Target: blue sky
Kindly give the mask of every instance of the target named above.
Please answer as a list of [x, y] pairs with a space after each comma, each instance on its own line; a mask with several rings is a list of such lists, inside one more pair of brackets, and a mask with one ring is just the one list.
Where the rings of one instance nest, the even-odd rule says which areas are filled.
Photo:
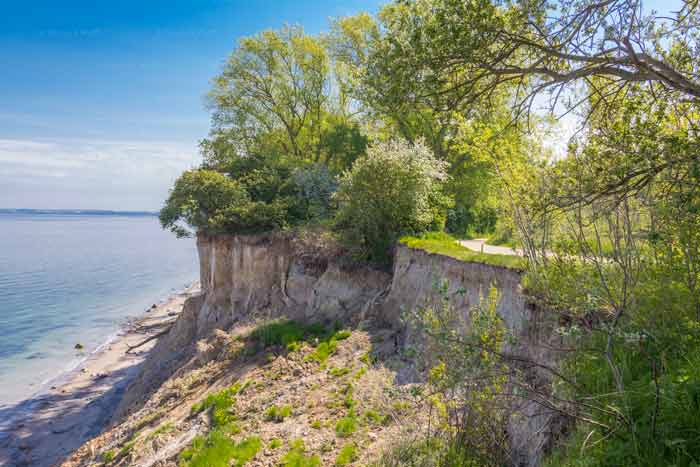
[[271, 0], [69, 1], [41, 0], [30, 2], [0, 1], [0, 207], [57, 208], [158, 209], [179, 172], [198, 163], [197, 142], [208, 133], [209, 117], [202, 100], [215, 74], [240, 37], [288, 23], [299, 23], [312, 33], [327, 29], [328, 18], [377, 10], [380, 0]]
[[[183, 170], [198, 164], [197, 142], [207, 134], [210, 120], [203, 98], [222, 63], [235, 46], [237, 38], [288, 23], [299, 23], [312, 33], [327, 29], [329, 18], [365, 11], [376, 12], [383, 0], [181, 0], [159, 1], [44, 0], [26, 1], [0, 0], [0, 207], [158, 210], [174, 180]], [[651, 0], [644, 7], [665, 10], [680, 4], [680, 0]]]

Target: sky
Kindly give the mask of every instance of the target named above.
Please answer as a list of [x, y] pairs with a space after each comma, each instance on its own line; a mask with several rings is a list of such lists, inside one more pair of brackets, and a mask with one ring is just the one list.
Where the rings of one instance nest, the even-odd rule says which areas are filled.
[[[0, 0], [0, 208], [158, 210], [179, 173], [199, 163], [197, 143], [208, 134], [209, 114], [203, 101], [209, 85], [240, 37], [288, 24], [301, 24], [310, 34], [328, 29], [328, 19], [364, 11], [375, 12], [385, 0], [71, 0], [41, 0], [27, 1]], [[644, 8], [669, 11], [682, 0], [647, 0]], [[566, 135], [574, 132], [576, 123], [562, 121], [561, 138], [553, 144], [565, 147]]]
[[159, 210], [176, 176], [199, 163], [197, 144], [209, 131], [209, 115], [204, 100], [211, 78], [215, 76], [240, 37], [288, 24], [301, 24], [310, 34], [328, 29], [328, 19], [364, 11], [377, 12], [380, 0], [112, 0], [37, 0], [30, 2], [0, 0], [0, 208]]

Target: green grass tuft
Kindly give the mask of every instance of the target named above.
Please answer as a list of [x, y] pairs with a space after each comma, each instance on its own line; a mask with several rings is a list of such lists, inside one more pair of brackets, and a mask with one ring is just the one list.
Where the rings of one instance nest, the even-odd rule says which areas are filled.
[[307, 330], [303, 325], [295, 321], [289, 320], [275, 321], [261, 325], [254, 330], [251, 334], [251, 338], [265, 348], [273, 346], [281, 346], [286, 347], [297, 342], [304, 340]]
[[286, 348], [290, 352], [296, 352], [301, 350], [302, 343], [307, 342], [315, 347], [314, 352], [307, 356], [307, 360], [312, 360], [322, 364], [336, 351], [338, 341], [346, 339], [352, 334], [347, 330], [338, 330], [338, 324], [328, 329], [319, 323], [304, 325], [292, 320], [278, 320], [261, 325], [251, 333], [250, 338], [262, 348], [266, 348], [274, 346]]
[[290, 443], [290, 449], [281, 460], [281, 466], [286, 467], [321, 467], [321, 462], [319, 455], [306, 456], [304, 444], [302, 440], [297, 440]]
[[265, 419], [269, 421], [273, 421], [279, 423], [283, 421], [292, 414], [292, 408], [289, 404], [281, 407], [276, 406], [272, 406], [267, 409], [265, 413]]
[[386, 423], [388, 417], [381, 414], [373, 410], [367, 410], [364, 414], [366, 420], [370, 423], [378, 425], [381, 425]]
[[272, 450], [274, 450], [282, 446], [282, 441], [276, 438], [273, 438], [268, 444], [268, 448]]
[[349, 443], [344, 445], [337, 456], [335, 466], [344, 466], [350, 464], [355, 461], [358, 457], [357, 450], [357, 446], [353, 443]]
[[260, 449], [262, 444], [260, 439], [256, 437], [250, 437], [245, 439], [239, 443], [235, 443], [230, 437], [229, 434], [219, 429], [215, 429], [206, 436], [199, 436], [194, 439], [191, 445], [180, 454], [179, 463], [180, 467], [228, 467], [230, 466], [241, 467], [254, 457]]
[[329, 357], [336, 351], [337, 345], [337, 341], [332, 338], [330, 340], [321, 342], [319, 344], [313, 352], [308, 356], [308, 360], [312, 360], [322, 364], [326, 362]]
[[478, 263], [509, 268], [519, 270], [524, 270], [526, 266], [525, 259], [516, 255], [487, 254], [473, 251], [459, 244], [455, 238], [443, 232], [430, 232], [418, 237], [405, 236], [401, 238], [399, 242], [411, 248], [417, 249], [454, 258], [461, 261]]
[[103, 462], [106, 463], [110, 463], [115, 457], [115, 451], [113, 450], [108, 450], [108, 451], [103, 452], [101, 457]]
[[158, 435], [170, 432], [175, 430], [174, 425], [170, 422], [165, 422], [158, 427], [151, 433], [146, 437], [147, 441], [151, 440], [157, 437]]
[[345, 367], [334, 367], [329, 370], [329, 374], [334, 377], [341, 377], [347, 374], [351, 371], [349, 368]]
[[235, 397], [239, 392], [241, 388], [240, 382], [232, 386], [224, 389], [216, 393], [210, 394], [202, 401], [192, 406], [191, 412], [194, 414], [199, 413], [205, 410], [212, 409], [211, 417], [214, 427], [221, 427], [228, 426], [233, 429], [235, 417], [231, 410], [236, 401]]
[[346, 417], [340, 419], [336, 424], [335, 429], [337, 436], [342, 438], [346, 438], [352, 435], [357, 429], [357, 421], [356, 417], [352, 413]]

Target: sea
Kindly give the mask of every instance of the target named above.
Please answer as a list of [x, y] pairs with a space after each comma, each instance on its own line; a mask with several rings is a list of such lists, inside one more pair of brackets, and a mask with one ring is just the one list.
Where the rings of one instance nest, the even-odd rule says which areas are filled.
[[141, 315], [149, 307], [192, 284], [198, 277], [198, 263], [194, 238], [178, 239], [172, 233], [162, 230], [155, 215], [148, 213], [119, 213], [103, 211], [60, 211], [0, 210], [0, 409], [9, 407], [44, 390], [55, 379], [80, 364], [93, 351], [113, 338], [129, 319]]

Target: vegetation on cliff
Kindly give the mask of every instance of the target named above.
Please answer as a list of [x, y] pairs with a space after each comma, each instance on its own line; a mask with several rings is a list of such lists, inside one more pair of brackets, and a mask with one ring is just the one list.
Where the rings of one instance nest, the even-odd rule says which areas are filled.
[[[700, 8], [697, 0], [684, 0], [680, 10], [665, 18], [648, 11], [636, 0], [528, 2], [413, 0], [388, 3], [376, 17], [365, 14], [335, 20], [328, 35], [310, 36], [294, 26], [243, 39], [214, 83], [211, 98], [213, 129], [202, 145], [204, 167], [182, 175], [161, 213], [162, 225], [183, 234], [181, 222], [208, 232], [253, 232], [314, 223], [331, 227], [359, 258], [386, 263], [394, 243], [403, 235], [406, 244], [466, 260], [483, 260], [439, 236], [421, 235], [428, 230], [446, 230], [458, 236], [481, 232], [517, 242], [524, 252], [528, 292], [537, 304], [559, 318], [561, 367], [554, 368], [536, 359], [527, 363], [546, 371], [554, 382], [548, 391], [538, 392], [515, 371], [509, 381], [519, 387], [521, 397], [534, 399], [563, 419], [562, 439], [550, 449], [550, 465], [698, 465], [700, 457], [700, 380], [698, 354], [700, 334], [700, 74], [698, 68]], [[451, 401], [446, 413], [467, 413], [406, 450], [417, 453], [416, 465], [470, 465], [454, 461], [455, 438], [478, 459], [501, 459], [497, 446], [473, 442], [485, 433], [472, 430], [494, 421], [501, 370], [483, 373], [477, 390], [489, 390], [487, 398]], [[553, 129], [549, 116], [575, 115], [579, 130], [568, 142], [566, 153], [554, 158], [541, 145], [542, 136]], [[466, 366], [453, 358], [458, 350], [448, 333], [433, 333], [437, 357], [434, 372], [450, 375]], [[471, 367], [499, 360], [498, 370], [514, 369], [507, 356], [494, 349], [469, 356]], [[442, 383], [447, 393], [463, 394], [465, 378], [448, 378]], [[426, 334], [434, 322], [418, 321]], [[425, 453], [444, 453], [426, 460]]]

